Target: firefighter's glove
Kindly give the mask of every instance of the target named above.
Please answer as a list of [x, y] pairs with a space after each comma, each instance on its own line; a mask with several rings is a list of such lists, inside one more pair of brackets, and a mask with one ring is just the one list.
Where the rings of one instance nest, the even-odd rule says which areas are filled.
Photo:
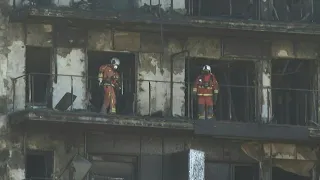
[[218, 98], [218, 95], [219, 91], [218, 90], [214, 90], [213, 99], [214, 103], [216, 103]]
[[197, 88], [193, 88], [192, 95], [195, 96], [197, 95]]

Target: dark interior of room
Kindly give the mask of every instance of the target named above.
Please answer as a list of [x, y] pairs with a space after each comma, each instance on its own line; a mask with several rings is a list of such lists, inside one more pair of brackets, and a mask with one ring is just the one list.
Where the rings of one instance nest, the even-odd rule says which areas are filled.
[[259, 180], [259, 170], [257, 165], [235, 165], [234, 168], [234, 180]]
[[213, 180], [217, 179], [222, 180], [259, 180], [259, 170], [257, 165], [253, 164], [242, 164], [240, 165], [236, 164], [222, 163], [206, 162], [205, 166], [205, 179], [208, 180]]
[[88, 71], [89, 79], [88, 84], [89, 89], [92, 98], [90, 102], [93, 106], [92, 111], [96, 112], [100, 112], [101, 107], [103, 102], [103, 88], [99, 86], [97, 78], [99, 71], [99, 67], [104, 64], [110, 64], [111, 57], [117, 57], [120, 61], [120, 65], [117, 70], [121, 77], [121, 82], [122, 90], [116, 92], [117, 100], [117, 114], [126, 114], [126, 115], [134, 113], [134, 93], [136, 92], [136, 88], [135, 55], [128, 53], [108, 52], [92, 51], [88, 51]]
[[309, 179], [311, 178], [302, 176], [286, 171], [281, 169], [277, 167], [273, 167], [272, 170], [272, 180], [290, 180], [288, 179], [293, 180], [311, 180]]
[[50, 107], [51, 105], [50, 101], [51, 101], [50, 95], [48, 94], [50, 91], [50, 78], [49, 74], [51, 74], [51, 48], [26, 46], [26, 60], [25, 73], [28, 74], [37, 73], [26, 77], [26, 103], [30, 105], [37, 106], [45, 106]]
[[107, 155], [102, 157], [103, 160], [99, 161], [92, 161], [92, 164], [93, 163], [91, 168], [90, 175], [94, 180], [135, 180], [137, 175], [137, 158], [133, 156], [129, 156]]
[[[186, 82], [193, 84], [196, 78], [201, 72], [203, 65], [211, 65], [212, 73], [215, 75], [220, 87], [217, 104], [215, 108], [216, 116], [217, 120], [227, 120], [246, 122], [250, 122], [254, 121], [255, 104], [255, 100], [254, 96], [255, 92], [254, 86], [255, 74], [254, 70], [255, 66], [253, 62], [249, 61], [235, 61], [217, 60], [207, 59], [194, 58], [186, 60]], [[192, 88], [190, 85], [189, 90], [187, 87], [185, 92], [186, 104], [186, 112], [189, 112], [187, 107], [190, 107], [194, 117], [197, 118], [197, 102], [193, 99], [194, 103], [191, 103], [190, 95]]]
[[272, 60], [272, 96], [273, 114], [274, 116], [272, 122], [279, 124], [305, 125], [309, 119], [315, 106], [312, 100], [313, 92], [311, 91], [315, 72], [316, 71], [314, 61], [308, 60]]
[[30, 179], [45, 180], [50, 179], [53, 172], [53, 161], [54, 163], [53, 156], [53, 152], [49, 151], [31, 151], [27, 153], [26, 160], [26, 179]]

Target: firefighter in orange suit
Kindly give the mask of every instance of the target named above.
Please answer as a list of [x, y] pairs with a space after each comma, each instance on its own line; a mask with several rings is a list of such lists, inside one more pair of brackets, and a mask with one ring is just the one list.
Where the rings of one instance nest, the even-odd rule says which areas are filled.
[[104, 99], [103, 104], [101, 108], [101, 113], [106, 113], [108, 108], [111, 112], [112, 113], [116, 113], [116, 96], [115, 89], [120, 87], [119, 86], [119, 76], [118, 72], [116, 72], [117, 69], [120, 64], [120, 60], [117, 58], [112, 58], [111, 60], [111, 64], [102, 65], [99, 69], [99, 73], [98, 77], [99, 85], [104, 87]]
[[218, 83], [215, 77], [211, 72], [211, 68], [209, 65], [205, 65], [202, 70], [202, 74], [198, 76], [194, 84], [193, 88], [193, 92], [196, 97], [197, 95], [198, 101], [198, 109], [199, 119], [205, 119], [206, 115], [207, 115], [207, 119], [213, 119], [214, 116], [213, 107], [216, 103], [219, 91], [218, 90]]

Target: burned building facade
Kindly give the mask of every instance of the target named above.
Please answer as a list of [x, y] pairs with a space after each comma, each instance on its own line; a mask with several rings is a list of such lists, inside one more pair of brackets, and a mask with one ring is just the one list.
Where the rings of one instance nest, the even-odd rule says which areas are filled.
[[[1, 115], [0, 178], [5, 179], [80, 179], [84, 176], [91, 179], [151, 179], [163, 180], [180, 178], [201, 180], [215, 178], [228, 180], [257, 179], [273, 180], [284, 179], [319, 179], [318, 155], [319, 125], [319, 41], [320, 36], [319, 19], [320, 4], [313, 0], [226, 0], [146, 0], [40, 1], [13, 0], [2, 2], [0, 6], [0, 109]], [[210, 65], [221, 87], [216, 108], [216, 121], [197, 121], [196, 100], [191, 96], [192, 83], [204, 65]], [[98, 112], [103, 97], [97, 81], [98, 67], [108, 62], [113, 56], [120, 59], [121, 89], [118, 93], [116, 115], [103, 115]], [[63, 99], [66, 93], [71, 98]]]

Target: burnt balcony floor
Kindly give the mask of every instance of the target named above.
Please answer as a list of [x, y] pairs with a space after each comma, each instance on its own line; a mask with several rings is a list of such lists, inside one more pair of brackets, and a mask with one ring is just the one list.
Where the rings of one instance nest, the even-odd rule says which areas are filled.
[[192, 121], [188, 121], [183, 119], [171, 118], [161, 118], [146, 116], [139, 116], [119, 115], [103, 114], [92, 112], [77, 112], [65, 111], [65, 112], [47, 109], [29, 109], [15, 112], [9, 115], [11, 124], [21, 123], [19, 122], [26, 119], [33, 121], [46, 121], [68, 123], [93, 124], [107, 125], [122, 126], [145, 127], [162, 128], [182, 130], [193, 130], [193, 125]]
[[87, 19], [87, 23], [95, 24], [95, 23], [100, 27], [103, 20], [107, 23], [126, 23], [140, 25], [153, 25], [162, 24], [164, 30], [169, 29], [173, 29], [173, 27], [182, 29], [186, 27], [193, 28], [223, 29], [248, 31], [281, 33], [304, 34], [320, 34], [320, 25], [313, 23], [306, 23], [294, 22], [290, 23], [286, 22], [266, 21], [253, 20], [235, 19], [224, 18], [204, 17], [197, 17], [185, 16], [173, 11], [165, 14], [162, 14], [160, 18], [151, 13], [141, 12], [138, 10], [123, 12], [101, 11], [85, 10], [68, 7], [23, 7], [25, 8], [15, 9], [11, 12], [10, 22], [26, 22], [29, 20], [33, 21], [52, 22], [56, 22], [65, 19], [82, 22]]
[[133, 130], [137, 128], [148, 129], [168, 130], [178, 132], [184, 132], [191, 133], [197, 136], [208, 136], [216, 138], [242, 139], [251, 140], [262, 140], [285, 141], [316, 141], [320, 136], [320, 130], [318, 127], [302, 126], [284, 125], [268, 124], [250, 123], [232, 122], [228, 121], [188, 120], [176, 118], [164, 117], [160, 118], [156, 117], [140, 116], [112, 115], [103, 115], [98, 113], [86, 112], [65, 112], [46, 109], [31, 109], [27, 110], [23, 110], [14, 112], [9, 115], [10, 125], [24, 124], [23, 122], [54, 124], [58, 124], [62, 125], [67, 124], [73, 124], [72, 127], [79, 125], [86, 128], [95, 126], [103, 129], [103, 127], [112, 127], [133, 128]]

